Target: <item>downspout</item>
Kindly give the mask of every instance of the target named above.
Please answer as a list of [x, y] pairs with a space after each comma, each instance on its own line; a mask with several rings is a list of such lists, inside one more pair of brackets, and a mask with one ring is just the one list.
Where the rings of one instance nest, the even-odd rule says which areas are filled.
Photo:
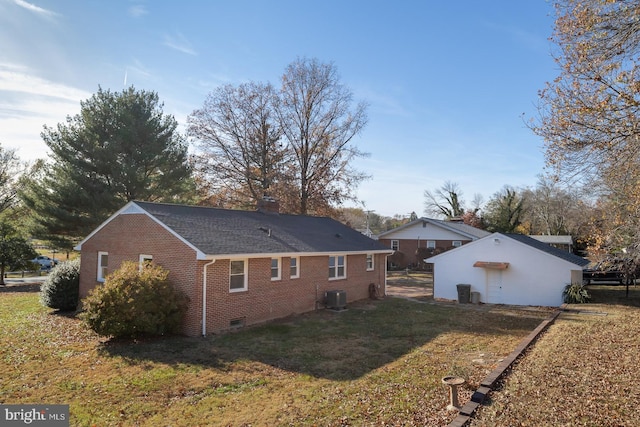
[[203, 278], [202, 301], [202, 337], [206, 336], [206, 313], [207, 315], [206, 309], [207, 303], [206, 305], [207, 299], [207, 267], [215, 263], [216, 261], [214, 258], [212, 261], [204, 265], [203, 270]]

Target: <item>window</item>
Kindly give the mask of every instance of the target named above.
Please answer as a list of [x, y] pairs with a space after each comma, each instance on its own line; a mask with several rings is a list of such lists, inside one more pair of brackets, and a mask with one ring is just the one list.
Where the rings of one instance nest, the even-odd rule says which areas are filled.
[[243, 291], [247, 289], [247, 265], [248, 263], [243, 260], [230, 260], [230, 281], [229, 287], [231, 292]]
[[142, 271], [142, 270], [145, 266], [146, 265], [151, 263], [153, 259], [153, 256], [151, 255], [140, 254], [139, 257], [139, 270]]
[[367, 254], [366, 257], [366, 267], [367, 271], [371, 271], [374, 270], [374, 255], [372, 254]]
[[280, 262], [280, 258], [272, 258], [271, 261], [271, 279], [272, 281], [276, 280], [280, 280], [281, 276]]
[[299, 270], [299, 258], [297, 257], [292, 257], [290, 260], [290, 278], [299, 278], [300, 273]]
[[399, 241], [397, 240], [391, 240], [391, 249], [395, 251], [397, 251], [399, 248]]
[[429, 249], [435, 249], [436, 247], [436, 241], [434, 240], [427, 240], [426, 243], [426, 248]]
[[97, 281], [104, 282], [105, 278], [108, 273], [108, 252], [98, 252], [97, 276]]
[[452, 246], [455, 247], [460, 247], [462, 244], [462, 242], [458, 240], [454, 240], [453, 242], [452, 240]]
[[346, 278], [346, 263], [345, 256], [329, 256], [329, 279], [337, 279]]

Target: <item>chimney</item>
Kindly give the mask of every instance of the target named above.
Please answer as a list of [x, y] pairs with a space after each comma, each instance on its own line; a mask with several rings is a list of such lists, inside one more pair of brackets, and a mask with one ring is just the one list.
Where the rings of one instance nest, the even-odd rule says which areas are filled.
[[266, 214], [279, 215], [279, 203], [273, 198], [269, 196], [265, 196], [261, 199], [257, 201], [257, 211]]

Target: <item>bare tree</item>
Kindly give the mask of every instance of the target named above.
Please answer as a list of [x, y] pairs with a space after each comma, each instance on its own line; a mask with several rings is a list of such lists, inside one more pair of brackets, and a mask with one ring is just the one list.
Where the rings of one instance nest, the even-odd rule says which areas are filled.
[[552, 39], [558, 46], [557, 59], [561, 74], [541, 92], [540, 118], [532, 126], [533, 131], [545, 139], [547, 163], [553, 168], [559, 179], [581, 179], [601, 185], [606, 190], [600, 202], [604, 204], [606, 215], [602, 219], [606, 236], [597, 239], [611, 248], [621, 249], [640, 243], [640, 195], [637, 184], [640, 180], [640, 63], [637, 58], [640, 51], [640, 8], [635, 0], [606, 1], [602, 0], [558, 0], [556, 4], [557, 18]]
[[354, 190], [361, 181], [367, 178], [366, 174], [353, 169], [352, 162], [355, 158], [365, 156], [352, 142], [353, 138], [361, 132], [367, 122], [366, 105], [360, 102], [352, 109], [353, 97], [351, 91], [340, 83], [336, 67], [332, 64], [321, 63], [315, 59], [299, 58], [287, 67], [282, 79], [282, 87], [279, 99], [278, 112], [283, 134], [293, 154], [294, 159], [290, 171], [295, 174], [298, 202], [298, 213], [305, 214], [310, 212], [321, 213], [329, 207], [354, 198]]
[[245, 207], [253, 204], [266, 195], [274, 195], [274, 186], [283, 180], [283, 167], [287, 155], [286, 148], [281, 143], [281, 133], [274, 111], [274, 102], [275, 92], [270, 84], [248, 83], [237, 87], [229, 85], [218, 88], [208, 95], [202, 108], [195, 111], [188, 117], [188, 135], [197, 140], [200, 150], [197, 160], [198, 169], [212, 189], [212, 197], [229, 201], [235, 207]]
[[18, 186], [19, 188], [20, 178], [26, 169], [26, 165], [21, 163], [14, 150], [4, 148], [0, 145], [0, 214], [17, 203]]
[[428, 190], [424, 191], [425, 201], [425, 214], [429, 215], [442, 216], [447, 219], [450, 219], [456, 217], [460, 217], [465, 213], [464, 204], [462, 197], [462, 192], [459, 187], [459, 184], [451, 181], [446, 181], [441, 187], [432, 192]]

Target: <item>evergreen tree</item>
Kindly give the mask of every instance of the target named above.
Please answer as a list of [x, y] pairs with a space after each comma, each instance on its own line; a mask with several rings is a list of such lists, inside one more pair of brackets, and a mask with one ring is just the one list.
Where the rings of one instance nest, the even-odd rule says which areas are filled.
[[131, 87], [116, 93], [101, 89], [89, 99], [81, 103], [81, 112], [55, 128], [45, 127], [41, 137], [52, 151], [52, 162], [36, 164], [21, 192], [21, 198], [32, 211], [34, 219], [33, 235], [52, 241], [60, 247], [70, 247], [74, 240], [87, 234], [128, 201], [132, 200], [186, 202], [194, 196], [194, 185], [185, 141], [176, 130], [177, 122], [173, 116], [164, 114], [156, 92], [138, 91]]
[[17, 233], [16, 229], [5, 220], [0, 220], [0, 285], [4, 285], [4, 277], [6, 269], [18, 269], [27, 267], [30, 260], [37, 256], [37, 254], [28, 242]]
[[497, 192], [487, 204], [485, 215], [483, 217], [487, 224], [487, 230], [492, 232], [515, 233], [519, 232], [522, 221], [524, 200], [515, 188], [506, 185], [501, 191]]

